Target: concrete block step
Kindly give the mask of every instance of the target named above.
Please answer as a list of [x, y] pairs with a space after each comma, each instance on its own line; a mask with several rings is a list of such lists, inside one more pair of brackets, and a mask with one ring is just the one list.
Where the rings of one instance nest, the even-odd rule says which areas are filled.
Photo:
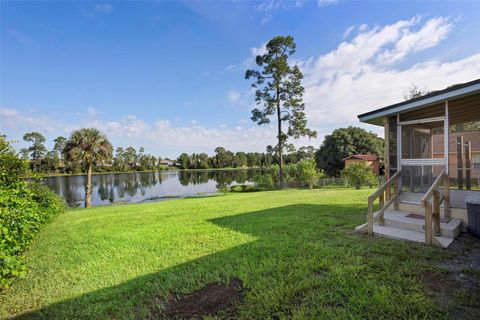
[[[425, 233], [421, 232], [398, 228], [390, 226], [382, 226], [375, 224], [373, 230], [374, 228], [374, 235], [392, 239], [400, 240], [411, 241], [419, 243], [425, 243]], [[455, 239], [439, 236], [441, 237], [434, 237], [434, 243], [438, 246], [445, 248], [447, 248]]]
[[[417, 232], [424, 234], [425, 223], [424, 219], [409, 217], [410, 212], [405, 211], [401, 211], [387, 210], [384, 215], [385, 219], [385, 226], [393, 227]], [[454, 239], [460, 234], [462, 226], [462, 220], [456, 219], [451, 219], [447, 222], [441, 222], [440, 225], [441, 236], [449, 238]]]

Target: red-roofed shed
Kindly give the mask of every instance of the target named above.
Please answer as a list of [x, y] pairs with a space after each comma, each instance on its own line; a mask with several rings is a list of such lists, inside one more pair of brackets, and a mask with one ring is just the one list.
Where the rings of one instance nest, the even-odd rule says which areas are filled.
[[379, 168], [380, 168], [379, 159], [376, 155], [368, 154], [356, 154], [348, 157], [344, 159], [343, 160], [345, 164], [345, 168], [354, 163], [362, 162], [366, 162], [368, 165], [372, 167], [372, 172], [373, 170], [374, 174], [378, 176], [380, 171]]

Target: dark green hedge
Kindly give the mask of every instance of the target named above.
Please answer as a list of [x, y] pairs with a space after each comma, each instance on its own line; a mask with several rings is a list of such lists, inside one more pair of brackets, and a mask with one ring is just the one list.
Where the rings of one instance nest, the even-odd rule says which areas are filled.
[[20, 160], [4, 138], [0, 136], [0, 290], [9, 287], [15, 278], [25, 273], [26, 267], [22, 258], [22, 254], [39, 231], [42, 225], [50, 220], [65, 209], [65, 205], [62, 199], [45, 186], [37, 183], [28, 183], [19, 177], [27, 171], [24, 161]]

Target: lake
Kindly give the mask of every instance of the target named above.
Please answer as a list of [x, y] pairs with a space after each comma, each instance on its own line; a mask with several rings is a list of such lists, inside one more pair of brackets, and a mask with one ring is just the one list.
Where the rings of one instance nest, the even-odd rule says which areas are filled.
[[[237, 184], [252, 184], [254, 170], [196, 170], [194, 171], [167, 171], [100, 174], [92, 176], [93, 187], [92, 196], [92, 205], [106, 205], [118, 203], [135, 203], [165, 200], [190, 196], [203, 196], [218, 193], [221, 188]], [[56, 176], [43, 178], [43, 183], [62, 196], [70, 207], [84, 206], [86, 176]]]

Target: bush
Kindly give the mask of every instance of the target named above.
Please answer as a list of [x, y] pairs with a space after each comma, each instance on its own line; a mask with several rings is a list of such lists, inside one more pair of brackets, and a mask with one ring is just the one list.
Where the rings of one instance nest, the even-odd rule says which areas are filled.
[[64, 211], [66, 209], [66, 205], [63, 199], [61, 198], [48, 187], [40, 183], [29, 183], [28, 186], [32, 193], [32, 198], [38, 205], [42, 213], [43, 218], [43, 222], [48, 222], [59, 213]]
[[272, 179], [272, 183], [271, 186], [277, 185], [280, 181], [279, 170], [279, 165], [275, 164], [273, 164], [266, 169], [266, 174], [268, 174], [270, 175]]
[[296, 164], [297, 167], [298, 181], [306, 182], [311, 190], [313, 187], [319, 180], [324, 175], [322, 171], [317, 171], [316, 164], [315, 160], [311, 159], [305, 159]]
[[255, 186], [251, 185], [233, 185], [235, 186], [231, 186], [230, 189], [231, 192], [252, 192], [256, 191], [256, 190]]
[[55, 194], [43, 185], [28, 183], [19, 177], [26, 172], [25, 162], [20, 160], [4, 138], [0, 136], [0, 289], [8, 288], [16, 276], [22, 276], [25, 272], [26, 268], [21, 255], [31, 242], [40, 229], [42, 224], [48, 221], [54, 216], [64, 210], [65, 206], [62, 200]]
[[289, 164], [284, 166], [284, 181], [287, 182], [291, 182], [300, 181], [298, 180], [299, 174], [299, 168], [298, 164]]
[[377, 179], [373, 172], [371, 167], [367, 163], [363, 162], [357, 162], [359, 163], [354, 163], [349, 166], [341, 171], [342, 177], [348, 180], [352, 186], [358, 189], [365, 185], [372, 186], [377, 183]]
[[255, 175], [254, 180], [257, 187], [267, 189], [273, 188], [275, 184], [274, 181], [274, 179], [271, 173], [264, 173], [266, 174], [261, 174]]

